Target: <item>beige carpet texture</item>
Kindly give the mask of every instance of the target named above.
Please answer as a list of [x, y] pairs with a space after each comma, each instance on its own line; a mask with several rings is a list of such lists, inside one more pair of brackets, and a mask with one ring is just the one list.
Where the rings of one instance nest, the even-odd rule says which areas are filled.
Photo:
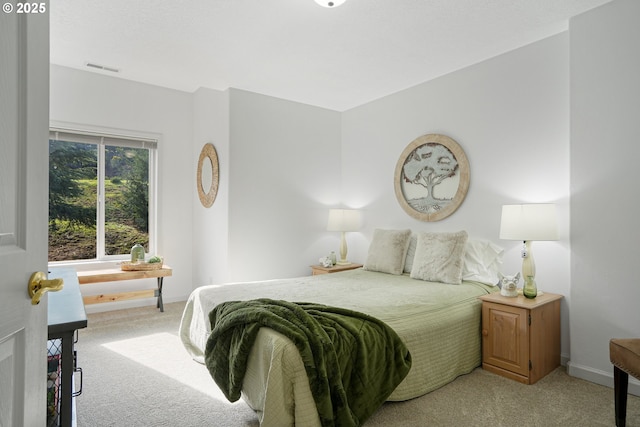
[[[255, 413], [241, 400], [232, 404], [226, 400], [204, 367], [191, 359], [180, 343], [178, 329], [184, 303], [165, 304], [165, 312], [161, 313], [153, 306], [88, 315], [88, 327], [79, 331], [79, 339], [76, 345], [78, 365], [83, 370], [82, 394], [76, 398], [77, 426], [82, 427], [121, 426], [181, 426], [259, 427]], [[524, 385], [477, 368], [472, 372], [433, 392], [410, 401], [384, 404], [364, 425], [368, 427], [481, 426], [503, 427], [594, 426], [615, 426], [613, 389], [568, 376], [562, 366], [534, 385]], [[626, 426], [640, 426], [640, 397], [629, 395]]]

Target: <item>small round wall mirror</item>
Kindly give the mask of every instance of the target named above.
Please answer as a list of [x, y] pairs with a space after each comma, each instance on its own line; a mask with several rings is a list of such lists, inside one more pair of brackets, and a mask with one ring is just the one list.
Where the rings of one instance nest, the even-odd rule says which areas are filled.
[[199, 157], [197, 169], [197, 189], [200, 200], [203, 206], [208, 208], [212, 205], [217, 195], [219, 179], [219, 167], [217, 154], [213, 144], [208, 143], [203, 146]]

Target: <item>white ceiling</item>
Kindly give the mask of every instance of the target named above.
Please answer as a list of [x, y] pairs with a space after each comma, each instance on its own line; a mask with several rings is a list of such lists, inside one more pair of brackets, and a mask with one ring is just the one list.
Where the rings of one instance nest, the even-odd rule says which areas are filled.
[[330, 9], [319, 6], [311, 0], [54, 0], [50, 2], [51, 24], [51, 63], [86, 70], [88, 62], [119, 69], [117, 74], [107, 71], [95, 72], [190, 92], [202, 87], [221, 90], [232, 87], [341, 111], [354, 107], [568, 29], [568, 18], [612, 0], [349, 0], [340, 7]]

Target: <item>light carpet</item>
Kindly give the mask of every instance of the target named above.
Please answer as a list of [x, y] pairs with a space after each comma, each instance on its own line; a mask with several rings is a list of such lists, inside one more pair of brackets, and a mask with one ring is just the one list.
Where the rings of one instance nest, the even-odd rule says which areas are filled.
[[[257, 415], [241, 400], [232, 404], [226, 400], [203, 366], [193, 361], [182, 347], [177, 333], [184, 303], [165, 304], [165, 313], [159, 313], [155, 306], [93, 314], [88, 315], [88, 327], [80, 331], [77, 345], [78, 364], [83, 370], [82, 394], [76, 398], [78, 427], [123, 426], [183, 426], [258, 427]], [[559, 368], [536, 384], [527, 386], [478, 369], [429, 394], [406, 402], [386, 403], [365, 423], [365, 427], [482, 426], [527, 427], [570, 426], [614, 426], [613, 389], [568, 376], [563, 368]], [[627, 427], [640, 426], [640, 398], [629, 395]]]

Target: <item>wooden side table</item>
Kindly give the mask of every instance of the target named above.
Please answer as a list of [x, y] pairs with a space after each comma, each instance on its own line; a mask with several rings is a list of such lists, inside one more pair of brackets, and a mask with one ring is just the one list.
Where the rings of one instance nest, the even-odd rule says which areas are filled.
[[546, 293], [529, 300], [520, 294], [516, 297], [506, 297], [497, 293], [481, 296], [482, 303], [482, 367], [489, 371], [525, 384], [535, 383], [560, 365], [560, 302], [562, 295]]
[[317, 275], [334, 273], [344, 271], [351, 270], [359, 268], [363, 266], [362, 264], [351, 263], [346, 265], [336, 265], [332, 267], [325, 267], [321, 265], [312, 265], [311, 267], [312, 271], [312, 275]]

